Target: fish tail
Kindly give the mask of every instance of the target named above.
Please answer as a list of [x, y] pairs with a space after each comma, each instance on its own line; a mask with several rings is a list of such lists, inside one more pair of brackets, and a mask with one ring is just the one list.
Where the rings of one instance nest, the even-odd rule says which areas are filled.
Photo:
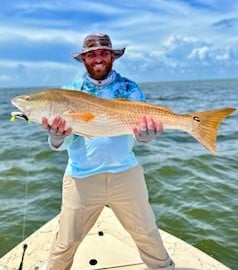
[[233, 108], [223, 108], [225, 109], [221, 109], [203, 112], [199, 112], [188, 114], [192, 117], [193, 125], [192, 123], [192, 128], [188, 132], [196, 139], [205, 147], [214, 154], [217, 154], [216, 142], [217, 134], [218, 129], [221, 122], [224, 118], [228, 116], [236, 110]]

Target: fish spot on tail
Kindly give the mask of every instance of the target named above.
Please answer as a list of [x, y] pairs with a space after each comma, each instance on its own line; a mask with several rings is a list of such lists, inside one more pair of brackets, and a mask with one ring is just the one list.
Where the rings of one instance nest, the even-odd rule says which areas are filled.
[[201, 122], [201, 121], [199, 117], [200, 116], [193, 116], [193, 120], [198, 121], [196, 122]]

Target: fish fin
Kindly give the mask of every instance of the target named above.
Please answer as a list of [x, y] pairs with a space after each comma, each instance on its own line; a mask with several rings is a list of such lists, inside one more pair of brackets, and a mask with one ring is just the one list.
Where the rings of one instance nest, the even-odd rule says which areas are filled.
[[216, 142], [217, 134], [218, 129], [220, 124], [223, 119], [233, 113], [236, 110], [233, 108], [223, 108], [225, 109], [221, 109], [203, 112], [197, 112], [189, 114], [192, 117], [193, 121], [192, 129], [186, 132], [190, 133], [195, 139], [196, 139], [205, 147], [214, 154], [217, 154]]
[[94, 115], [88, 112], [80, 113], [76, 112], [74, 113], [67, 113], [67, 115], [74, 119], [76, 121], [80, 121], [87, 122], [95, 118]]

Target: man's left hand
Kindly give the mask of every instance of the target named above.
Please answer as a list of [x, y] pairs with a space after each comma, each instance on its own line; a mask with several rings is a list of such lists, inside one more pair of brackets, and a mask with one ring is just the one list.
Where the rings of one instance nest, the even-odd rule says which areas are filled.
[[153, 138], [154, 140], [155, 136], [163, 131], [163, 126], [161, 122], [161, 121], [151, 118], [153, 117], [147, 116], [143, 116], [139, 125], [134, 127], [133, 128], [133, 132], [137, 141], [142, 142], [150, 142]]

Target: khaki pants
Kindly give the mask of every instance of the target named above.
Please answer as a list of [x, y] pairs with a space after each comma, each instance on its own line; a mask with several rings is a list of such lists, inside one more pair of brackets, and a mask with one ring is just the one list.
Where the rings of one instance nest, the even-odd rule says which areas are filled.
[[142, 259], [149, 269], [160, 270], [158, 269], [169, 270], [174, 269], [174, 265], [167, 253], [164, 247], [156, 225], [154, 215], [148, 201], [148, 194], [144, 178], [143, 168], [140, 165], [129, 170], [119, 173], [105, 173], [96, 175], [82, 179], [75, 179], [66, 175], [63, 181], [63, 188], [62, 209], [60, 217], [60, 226], [52, 246], [48, 263], [48, 270], [69, 270], [73, 262], [73, 258], [77, 248], [96, 221], [105, 205], [109, 205], [126, 230], [130, 233], [136, 244], [139, 252]]

